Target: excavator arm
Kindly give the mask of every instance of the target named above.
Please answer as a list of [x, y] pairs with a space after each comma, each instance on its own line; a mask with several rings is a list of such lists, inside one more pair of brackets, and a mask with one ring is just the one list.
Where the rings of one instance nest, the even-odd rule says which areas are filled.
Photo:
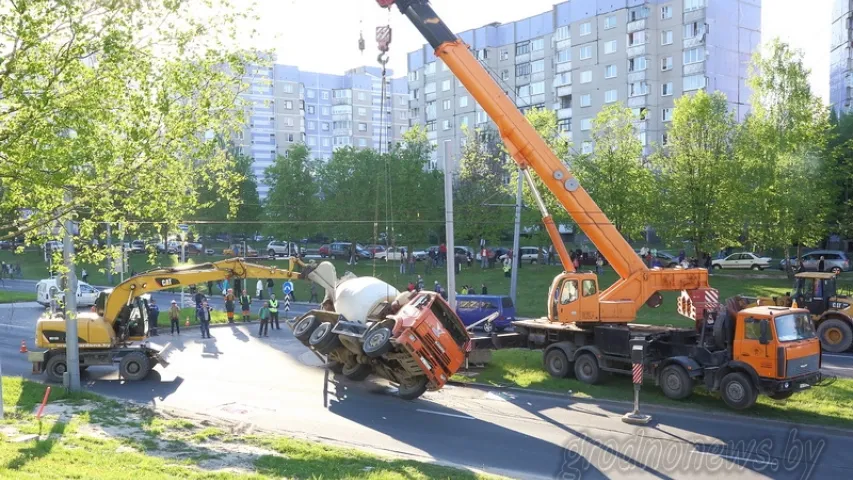
[[[553, 152], [504, 91], [475, 57], [468, 46], [453, 33], [436, 14], [427, 0], [376, 0], [381, 7], [390, 8], [394, 5], [410, 20], [434, 49], [436, 57], [442, 60], [495, 123], [509, 153], [522, 170], [533, 169], [543, 182], [621, 278], [600, 294], [601, 317], [617, 322], [632, 321], [640, 307], [660, 290], [692, 290], [709, 288], [707, 270], [650, 270], [560, 159]], [[560, 253], [561, 261], [568, 272], [572, 271], [558, 234], [554, 239], [555, 225], [540, 204], [545, 224]], [[631, 303], [634, 310], [624, 308]]]

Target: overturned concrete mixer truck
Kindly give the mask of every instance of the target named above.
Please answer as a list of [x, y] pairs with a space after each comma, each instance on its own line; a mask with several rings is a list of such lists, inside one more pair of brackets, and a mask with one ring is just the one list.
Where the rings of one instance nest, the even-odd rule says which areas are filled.
[[[463, 323], [443, 298], [433, 292], [402, 292], [376, 277], [360, 277], [347, 273], [333, 285], [324, 285], [326, 295], [320, 309], [311, 311], [293, 321], [293, 335], [309, 348], [325, 358], [329, 369], [351, 380], [360, 381], [374, 374], [397, 384], [400, 398], [409, 400], [417, 398], [427, 390], [439, 390], [463, 364], [470, 345], [470, 337]], [[331, 270], [324, 278], [337, 278], [332, 264], [324, 262], [315, 268]]]

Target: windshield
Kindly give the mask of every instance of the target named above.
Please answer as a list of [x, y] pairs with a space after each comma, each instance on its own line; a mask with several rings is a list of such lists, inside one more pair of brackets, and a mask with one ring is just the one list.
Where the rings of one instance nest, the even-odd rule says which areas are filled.
[[780, 342], [787, 342], [815, 338], [815, 332], [813, 324], [808, 314], [801, 313], [799, 314], [789, 314], [776, 317], [775, 320], [776, 333]]

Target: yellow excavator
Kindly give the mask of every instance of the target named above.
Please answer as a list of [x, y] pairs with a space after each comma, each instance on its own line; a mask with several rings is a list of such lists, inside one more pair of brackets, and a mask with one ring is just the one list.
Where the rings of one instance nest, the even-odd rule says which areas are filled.
[[[247, 263], [241, 257], [208, 263], [169, 268], [158, 268], [135, 275], [112, 289], [101, 292], [92, 311], [77, 313], [80, 369], [84, 370], [90, 366], [118, 364], [120, 377], [134, 381], [144, 379], [156, 364], [168, 365], [159, 350], [148, 344], [147, 340], [150, 328], [143, 296], [151, 292], [235, 278], [287, 279], [310, 279], [328, 291], [334, 288], [336, 277], [334, 266], [326, 261], [314, 266], [292, 256], [287, 269]], [[36, 328], [35, 345], [46, 350], [29, 352], [29, 359], [33, 364], [33, 373], [45, 373], [50, 381], [62, 382], [67, 369], [66, 350], [66, 320], [60, 315], [50, 315], [39, 319]]]

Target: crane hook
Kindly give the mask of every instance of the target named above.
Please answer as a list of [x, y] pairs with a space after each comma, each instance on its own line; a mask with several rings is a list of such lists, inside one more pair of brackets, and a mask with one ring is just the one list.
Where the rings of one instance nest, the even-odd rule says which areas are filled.
[[377, 59], [378, 63], [384, 67], [386, 66], [389, 61], [389, 59], [386, 52], [382, 52], [378, 55]]

